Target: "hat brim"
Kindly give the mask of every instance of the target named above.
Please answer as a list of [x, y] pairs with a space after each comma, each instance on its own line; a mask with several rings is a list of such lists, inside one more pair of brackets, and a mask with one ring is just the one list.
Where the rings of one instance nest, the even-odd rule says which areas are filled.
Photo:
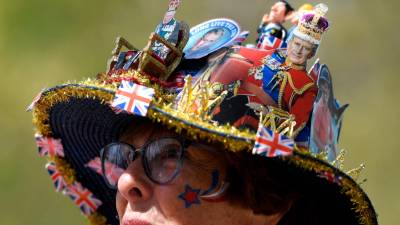
[[[116, 86], [105, 86], [95, 83], [83, 83], [79, 84], [68, 84], [54, 87], [43, 92], [41, 97], [35, 105], [34, 111], [34, 122], [39, 133], [44, 136], [61, 139], [65, 154], [65, 159], [76, 173], [75, 179], [88, 189], [104, 203], [97, 209], [97, 213], [105, 217], [108, 224], [118, 224], [115, 202], [115, 191], [108, 188], [103, 180], [102, 176], [85, 166], [90, 160], [100, 155], [100, 149], [107, 144], [117, 140], [128, 124], [132, 124], [138, 117], [127, 113], [116, 113], [110, 105], [116, 91]], [[304, 185], [303, 190], [325, 205], [327, 209], [332, 209], [340, 215], [325, 215], [333, 217], [339, 216], [348, 218], [356, 224], [378, 224], [374, 209], [368, 197], [361, 188], [350, 176], [324, 161], [317, 158], [307, 152], [294, 151], [293, 155], [285, 157], [264, 158], [272, 163], [276, 163], [283, 168], [288, 168], [296, 173], [292, 176], [302, 176], [299, 186]], [[149, 107], [148, 117], [154, 121], [168, 127], [193, 139], [222, 143], [227, 150], [240, 151], [251, 151], [256, 136], [249, 131], [229, 130], [229, 127], [212, 125], [196, 120], [180, 117], [171, 110], [154, 104]], [[328, 199], [323, 199], [323, 196], [328, 196]]]

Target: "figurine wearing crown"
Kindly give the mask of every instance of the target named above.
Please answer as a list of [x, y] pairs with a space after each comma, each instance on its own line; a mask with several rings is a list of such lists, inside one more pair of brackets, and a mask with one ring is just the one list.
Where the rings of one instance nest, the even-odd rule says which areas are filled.
[[[262, 74], [263, 90], [269, 94], [280, 109], [284, 109], [295, 116], [296, 124], [296, 128], [299, 129], [306, 127], [312, 110], [314, 101], [317, 93], [317, 89], [313, 79], [309, 77], [306, 71], [306, 62], [314, 56], [321, 41], [322, 35], [328, 28], [329, 24], [324, 15], [327, 11], [327, 7], [321, 4], [317, 6], [315, 11], [310, 13], [304, 14], [300, 21], [298, 26], [293, 33], [293, 37], [289, 41], [286, 53], [281, 51], [276, 51], [270, 55], [267, 55], [263, 60], [263, 65], [261, 71]], [[309, 130], [305, 128], [298, 137], [298, 141], [305, 141], [309, 134]], [[254, 73], [255, 79], [259, 79], [258, 75]]]
[[[223, 64], [213, 76], [212, 81], [227, 84], [232, 80], [240, 79], [242, 83], [239, 88], [238, 95], [246, 97], [251, 105], [272, 106], [293, 115], [296, 123], [294, 132], [298, 134], [296, 140], [299, 145], [306, 145], [309, 138], [310, 128], [310, 116], [318, 90], [315, 80], [307, 73], [306, 68], [307, 63], [315, 54], [320, 44], [323, 33], [327, 30], [329, 25], [327, 20], [324, 16], [327, 11], [327, 6], [320, 4], [312, 11], [303, 15], [299, 22], [298, 27], [294, 30], [292, 38], [289, 40], [287, 49], [264, 50], [239, 47], [234, 48], [233, 52], [224, 60]], [[243, 117], [237, 119], [243, 122]], [[238, 122], [233, 119], [233, 123]]]

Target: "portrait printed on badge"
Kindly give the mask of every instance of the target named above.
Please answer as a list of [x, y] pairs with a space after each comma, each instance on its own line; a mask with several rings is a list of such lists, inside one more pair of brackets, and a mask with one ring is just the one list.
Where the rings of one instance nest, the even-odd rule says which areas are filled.
[[194, 59], [201, 58], [217, 50], [230, 44], [236, 39], [240, 32], [240, 28], [237, 23], [231, 20], [227, 19], [216, 19], [214, 20], [210, 20], [191, 28], [190, 33], [190, 37], [188, 42], [184, 50], [185, 58], [190, 59]]

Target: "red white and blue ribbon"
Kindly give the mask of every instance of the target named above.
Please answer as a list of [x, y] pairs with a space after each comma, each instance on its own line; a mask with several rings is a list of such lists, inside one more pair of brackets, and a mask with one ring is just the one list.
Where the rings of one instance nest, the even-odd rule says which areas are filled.
[[269, 157], [286, 156], [293, 154], [294, 144], [294, 140], [287, 137], [278, 133], [272, 131], [265, 127], [260, 125], [257, 132], [255, 143], [253, 150], [253, 154]]
[[145, 117], [147, 113], [150, 103], [155, 93], [154, 89], [144, 86], [135, 83], [130, 81], [122, 81], [120, 86], [115, 95], [115, 97], [112, 103], [112, 106], [120, 110], [123, 110], [133, 114]]
[[[117, 184], [118, 180], [124, 171], [125, 170], [109, 162], [106, 162], [105, 165], [105, 176], [107, 177], [108, 181], [112, 183], [113, 185]], [[88, 163], [85, 166], [90, 168], [100, 175], [104, 176], [102, 169], [101, 161], [99, 157], [96, 157], [96, 158], [92, 160]]]
[[64, 157], [64, 152], [62, 144], [60, 139], [54, 139], [50, 137], [44, 137], [40, 135], [35, 135], [36, 142], [40, 156], [51, 156], [49, 157], [59, 156]]
[[64, 178], [61, 173], [56, 167], [56, 164], [52, 162], [51, 162], [46, 165], [46, 168], [49, 174], [50, 175], [57, 192], [60, 192], [64, 190], [67, 185], [67, 184], [64, 179]]
[[96, 211], [98, 207], [103, 203], [98, 199], [87, 189], [83, 187], [80, 183], [76, 182], [73, 183], [73, 184], [69, 186], [64, 190], [64, 194], [71, 198], [78, 207], [79, 207], [83, 214], [88, 215], [89, 215]]

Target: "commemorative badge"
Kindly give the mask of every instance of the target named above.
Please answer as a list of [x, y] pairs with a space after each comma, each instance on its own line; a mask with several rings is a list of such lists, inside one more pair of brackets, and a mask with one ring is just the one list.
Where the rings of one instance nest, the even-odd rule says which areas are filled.
[[240, 28], [238, 24], [234, 21], [229, 19], [215, 19], [207, 21], [196, 26], [190, 29], [190, 37], [188, 42], [184, 50], [186, 60], [187, 59], [196, 59], [201, 58], [226, 46], [234, 44], [240, 33]]

